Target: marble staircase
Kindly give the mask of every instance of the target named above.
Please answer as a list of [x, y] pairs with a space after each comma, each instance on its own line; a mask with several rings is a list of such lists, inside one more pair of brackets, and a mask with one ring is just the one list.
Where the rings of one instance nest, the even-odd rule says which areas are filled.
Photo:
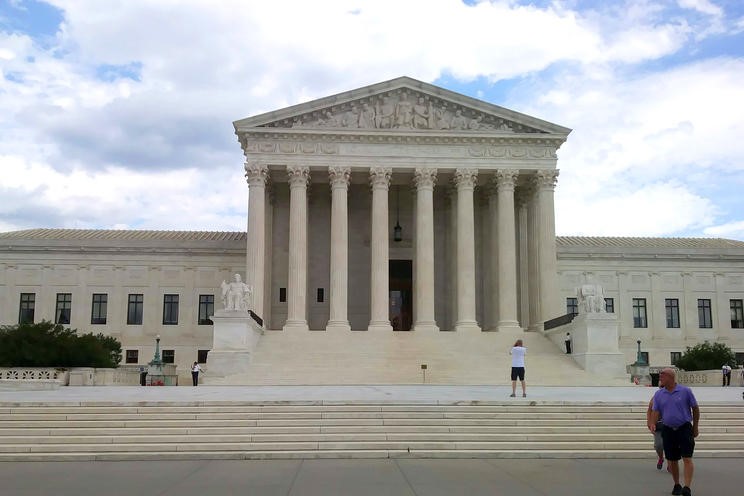
[[[487, 384], [502, 385], [510, 383], [511, 358], [509, 352], [516, 339], [522, 339], [527, 347], [526, 380], [531, 385], [554, 386], [575, 385], [588, 386], [629, 384], [628, 376], [600, 376], [585, 372], [573, 360], [541, 333], [516, 331], [510, 332], [403, 332], [381, 333], [370, 331], [269, 331], [261, 337], [251, 357], [247, 372], [223, 378], [210, 375], [208, 362], [202, 379], [206, 385], [237, 384], [241, 385], [356, 384], [439, 384], [466, 385]], [[427, 365], [425, 378], [421, 364]]]
[[[645, 425], [645, 403], [632, 402], [611, 404], [587, 403], [538, 402], [519, 398], [498, 402], [436, 402], [432, 403], [342, 402], [256, 402], [238, 401], [188, 402], [95, 402], [76, 404], [26, 404], [0, 403], [0, 461], [147, 460], [335, 458], [443, 457], [574, 458], [653, 458], [652, 438]], [[704, 406], [695, 457], [744, 457], [744, 404], [722, 402]]]

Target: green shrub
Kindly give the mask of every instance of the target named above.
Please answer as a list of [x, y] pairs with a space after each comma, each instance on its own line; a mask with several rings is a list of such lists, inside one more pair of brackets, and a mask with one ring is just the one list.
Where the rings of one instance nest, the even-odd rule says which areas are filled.
[[720, 369], [725, 363], [731, 366], [736, 369], [737, 364], [734, 352], [727, 346], [721, 343], [710, 343], [706, 340], [705, 342], [686, 349], [681, 358], [676, 361], [675, 365], [679, 368], [688, 371], [707, 370]]
[[65, 328], [60, 324], [54, 324], [48, 321], [37, 323], [27, 323], [0, 327], [0, 367], [87, 367], [110, 368], [117, 367], [121, 361], [122, 355], [120, 342], [111, 336], [87, 334], [77, 336], [77, 330]]

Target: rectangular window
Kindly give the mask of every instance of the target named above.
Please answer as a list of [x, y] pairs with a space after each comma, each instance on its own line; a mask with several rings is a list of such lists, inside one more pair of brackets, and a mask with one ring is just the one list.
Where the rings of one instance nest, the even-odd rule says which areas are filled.
[[632, 298], [633, 316], [633, 328], [647, 328], [647, 321], [646, 302], [646, 298]]
[[138, 362], [138, 350], [126, 350], [126, 354], [125, 363], [130, 364], [137, 364]]
[[670, 352], [670, 361], [671, 365], [676, 365], [677, 361], [681, 358], [682, 353], [680, 352]]
[[34, 322], [35, 298], [35, 293], [20, 293], [19, 320], [19, 324], [32, 323]]
[[279, 302], [286, 302], [287, 300], [287, 293], [286, 288], [279, 288]]
[[735, 358], [737, 363], [740, 367], [744, 365], [744, 352], [735, 352]]
[[178, 325], [179, 298], [179, 294], [164, 294], [163, 317], [163, 325]]
[[70, 324], [71, 308], [71, 301], [72, 297], [71, 293], [57, 293], [56, 298], [55, 323], [60, 324]]
[[208, 353], [211, 350], [198, 350], [197, 355], [197, 362], [200, 363], [207, 363], [207, 359]]
[[712, 328], [712, 322], [711, 299], [698, 299], [698, 306], [699, 328]]
[[320, 303], [324, 302], [324, 288], [317, 288], [317, 297], [316, 299], [318, 303]]
[[107, 316], [107, 294], [92, 294], [92, 303], [91, 324], [106, 324]]
[[573, 297], [570, 297], [566, 298], [566, 313], [570, 315], [578, 315], [578, 302], [577, 298]]
[[162, 359], [163, 363], [169, 363], [171, 364], [175, 362], [175, 350], [162, 350]]
[[199, 295], [199, 304], [198, 321], [198, 325], [210, 325], [214, 323], [208, 318], [214, 315], [214, 295]]
[[615, 312], [614, 305], [614, 298], [605, 298], [605, 311], [608, 313], [613, 313]]
[[742, 299], [730, 299], [731, 321], [731, 327], [738, 329], [744, 328], [744, 308]]
[[679, 299], [665, 299], [666, 319], [666, 328], [680, 328], [679, 309]]
[[143, 321], [143, 305], [144, 299], [143, 294], [129, 294], [128, 297], [127, 320], [127, 325], [142, 325]]

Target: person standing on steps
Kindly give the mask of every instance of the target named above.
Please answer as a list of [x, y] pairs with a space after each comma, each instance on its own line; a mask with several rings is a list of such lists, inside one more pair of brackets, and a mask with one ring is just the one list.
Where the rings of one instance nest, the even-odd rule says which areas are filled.
[[[694, 470], [692, 458], [695, 444], [695, 439], [699, 433], [699, 426], [700, 410], [696, 399], [690, 388], [676, 383], [676, 374], [673, 368], [665, 368], [660, 372], [659, 381], [660, 388], [654, 395], [652, 401], [652, 415], [647, 420], [647, 426], [652, 433], [656, 431], [656, 422], [661, 418], [663, 423], [662, 435], [664, 451], [674, 482], [672, 495], [692, 496], [690, 487]], [[679, 463], [680, 457], [683, 461], [684, 467], [684, 487], [680, 485]]]
[[522, 392], [522, 397], [526, 397], [525, 368], [525, 357], [527, 349], [523, 345], [523, 341], [518, 338], [510, 352], [512, 359], [511, 377], [512, 385], [512, 393], [510, 397], [516, 397], [516, 382], [518, 378], [521, 382]]
[[199, 372], [202, 371], [202, 370], [199, 364], [195, 361], [192, 366], [191, 369], [192, 378], [193, 386], [198, 386], [198, 380]]

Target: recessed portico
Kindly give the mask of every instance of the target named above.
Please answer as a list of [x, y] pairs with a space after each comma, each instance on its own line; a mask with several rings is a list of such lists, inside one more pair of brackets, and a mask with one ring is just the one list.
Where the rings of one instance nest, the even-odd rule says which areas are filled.
[[[235, 128], [246, 157], [250, 207], [262, 205], [249, 215], [247, 276], [254, 289], [254, 307], [270, 329], [392, 332], [391, 307], [390, 260], [412, 260], [412, 332], [538, 329], [543, 321], [555, 316], [556, 280], [552, 193], [558, 173], [555, 153], [570, 130], [404, 77], [399, 79], [235, 122]], [[396, 242], [392, 227], [400, 222], [402, 237]], [[535, 274], [534, 281], [523, 280], [525, 274]]]

